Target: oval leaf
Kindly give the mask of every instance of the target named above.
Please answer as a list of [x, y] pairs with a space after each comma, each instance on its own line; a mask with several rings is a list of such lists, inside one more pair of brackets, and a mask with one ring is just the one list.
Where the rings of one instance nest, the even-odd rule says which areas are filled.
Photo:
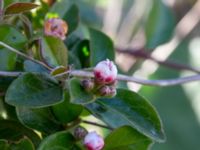
[[80, 148], [79, 148], [75, 145], [75, 141], [76, 142], [74, 137], [70, 134], [65, 131], [63, 132], [58, 132], [49, 136], [43, 140], [38, 149], [39, 150], [80, 150]]
[[33, 108], [38, 107], [44, 107], [56, 104], [62, 101], [62, 89], [54, 79], [50, 76], [46, 74], [41, 74], [37, 73], [37, 74], [30, 73], [26, 73], [14, 80], [12, 83], [9, 87], [6, 94], [5, 101], [9, 104], [15, 106], [24, 106]]
[[75, 78], [72, 78], [69, 83], [69, 89], [71, 98], [71, 102], [77, 104], [85, 104], [90, 102], [94, 100], [95, 98], [95, 96], [91, 93], [86, 92], [81, 85], [80, 81], [81, 83], [81, 81]]
[[74, 4], [73, 4], [66, 13], [63, 18], [67, 23], [68, 25], [68, 33], [67, 33], [68, 35], [74, 31], [78, 26], [79, 22], [79, 11], [78, 7]]
[[20, 139], [20, 141], [15, 142], [10, 145], [10, 149], [13, 150], [24, 150], [22, 149], [27, 150], [35, 150], [34, 146], [31, 141], [31, 140], [26, 137], [22, 138], [24, 139]]
[[23, 126], [19, 122], [8, 120], [0, 120], [0, 139], [5, 139], [11, 141], [15, 141], [19, 140], [24, 137], [28, 137], [34, 144], [37, 147], [40, 142], [40, 139], [36, 133], [29, 129]]
[[[106, 137], [105, 141], [105, 145], [104, 150], [147, 150], [150, 145], [151, 145], [152, 141], [147, 137], [140, 133], [136, 130], [129, 126], [124, 126], [115, 130]], [[116, 144], [113, 144], [114, 143]]]
[[8, 15], [13, 14], [22, 13], [27, 11], [31, 11], [30, 10], [35, 8], [39, 6], [38, 5], [33, 3], [24, 3], [20, 2], [18, 3], [14, 3], [8, 6], [5, 10], [5, 14], [7, 15], [10, 14]]
[[64, 95], [64, 101], [62, 103], [52, 106], [52, 108], [53, 112], [57, 119], [58, 120], [62, 123], [68, 123], [76, 119], [78, 119], [78, 118], [81, 113], [83, 109], [84, 108], [80, 105], [78, 105], [70, 103], [70, 96], [68, 92], [65, 92]]
[[94, 29], [91, 29], [89, 30], [90, 34], [90, 49], [91, 53], [90, 60], [91, 66], [94, 66], [99, 62], [103, 60], [106, 60], [107, 58], [111, 60], [114, 60], [115, 55], [114, 50], [113, 42], [112, 41], [108, 36], [103, 33], [99, 31]]
[[17, 115], [21, 123], [28, 127], [42, 132], [48, 134], [55, 132], [61, 129], [61, 126], [59, 125], [54, 117], [54, 116], [49, 108], [32, 109], [25, 107], [17, 107]]
[[94, 103], [88, 104], [86, 107], [95, 115], [99, 118], [105, 122], [110, 126], [114, 128], [121, 127], [119, 126], [127, 125], [131, 126], [136, 129], [140, 132], [154, 140], [159, 142], [163, 142], [165, 140], [165, 136], [162, 127], [161, 122], [158, 115], [152, 105], [149, 103], [142, 97], [136, 93], [135, 92], [123, 89], [119, 89], [118, 91], [117, 89], [117, 95], [113, 98], [107, 99], [109, 98], [96, 99], [98, 100]]
[[170, 40], [174, 32], [173, 33], [175, 26], [175, 19], [173, 14], [169, 7], [165, 5], [163, 1], [159, 0], [154, 0], [153, 2], [153, 6], [151, 10], [147, 21], [146, 24], [145, 32], [147, 40], [146, 47], [152, 49], [153, 49], [161, 44], [165, 43]]
[[42, 73], [49, 73], [49, 70], [48, 70], [43, 66], [34, 62], [30, 60], [25, 60], [24, 63], [24, 70], [27, 72], [33, 72], [37, 73], [35, 72]]
[[50, 36], [44, 36], [46, 37], [42, 38], [42, 44], [43, 48], [41, 52], [43, 57], [48, 64], [54, 66], [54, 67], [62, 65], [63, 66], [67, 66], [68, 58], [68, 51], [65, 45], [61, 39]]
[[[8, 25], [0, 25], [0, 41], [1, 41], [17, 49], [23, 49], [25, 44], [27, 40], [24, 35], [22, 35], [19, 31], [12, 27]], [[11, 52], [5, 48], [1, 46], [0, 47], [0, 70], [7, 70], [9, 71], [14, 69], [15, 67], [17, 56], [15, 53]]]
[[7, 140], [1, 139], [0, 140], [0, 150], [9, 150], [9, 145]]

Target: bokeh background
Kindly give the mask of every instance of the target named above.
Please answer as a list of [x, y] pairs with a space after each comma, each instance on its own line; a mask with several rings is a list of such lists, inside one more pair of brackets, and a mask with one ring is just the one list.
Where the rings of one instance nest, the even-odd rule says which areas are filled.
[[[79, 0], [77, 3], [81, 11], [82, 17], [81, 15], [82, 22], [88, 24], [92, 27], [98, 28], [106, 33], [114, 40], [117, 56], [116, 61], [120, 69], [124, 73], [142, 78], [155, 79], [160, 79], [177, 78], [198, 73], [200, 69], [200, 23], [200, 1], [196, 0], [112, 0]], [[135, 91], [137, 91], [151, 101], [158, 111], [163, 121], [164, 128], [167, 136], [167, 143], [154, 144], [152, 148], [154, 150], [199, 150], [200, 144], [200, 121], [200, 86], [199, 82], [195, 82], [188, 84], [170, 87], [151, 87], [128, 83], [128, 87]]]
[[[88, 36], [86, 25], [103, 31], [113, 39], [116, 49], [116, 61], [121, 72], [141, 78], [156, 79], [162, 79], [177, 78], [194, 74], [200, 73], [200, 0], [56, 0], [36, 0], [36, 3], [43, 5], [41, 9], [32, 11], [32, 15], [40, 19], [32, 22], [34, 27], [42, 25], [44, 18], [44, 14], [50, 10], [49, 16], [62, 16], [64, 10], [72, 3], [76, 3], [80, 10], [80, 18], [81, 22], [75, 34], [81, 35], [84, 38]], [[150, 100], [152, 104], [156, 107], [163, 121], [164, 128], [167, 136], [167, 141], [164, 143], [157, 143], [152, 146], [152, 150], [200, 150], [200, 82], [194, 82], [192, 83], [169, 87], [158, 87], [142, 86], [134, 83], [122, 84], [118, 86], [127, 86], [131, 89], [138, 92]], [[12, 2], [17, 0], [5, 0], [6, 5]], [[29, 2], [32, 0], [18, 0], [24, 2]], [[52, 5], [51, 9], [47, 5]]]

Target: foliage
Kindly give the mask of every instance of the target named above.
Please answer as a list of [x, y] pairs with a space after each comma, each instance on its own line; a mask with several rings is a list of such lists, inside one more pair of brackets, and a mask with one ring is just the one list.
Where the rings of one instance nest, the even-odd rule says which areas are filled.
[[[99, 87], [95, 87], [95, 91], [86, 91], [81, 84], [81, 80], [85, 78], [78, 76], [73, 77], [69, 72], [74, 69], [83, 69], [93, 67], [100, 61], [108, 59], [115, 61], [115, 53], [113, 41], [104, 33], [87, 25], [83, 25], [84, 20], [79, 19], [83, 12], [79, 6], [75, 3], [67, 1], [63, 2], [56, 2], [52, 7], [41, 1], [41, 5], [37, 5], [28, 1], [24, 2], [19, 2], [12, 0], [6, 2], [3, 8], [3, 13], [0, 17], [1, 21], [0, 28], [0, 41], [18, 50], [30, 58], [30, 60], [26, 59], [10, 51], [8, 47], [0, 46], [0, 70], [4, 71], [23, 72], [17, 77], [0, 76], [0, 92], [5, 94], [0, 97], [0, 106], [5, 109], [0, 110], [0, 149], [55, 150], [53, 149], [77, 150], [84, 149], [84, 145], [73, 136], [74, 128], [84, 122], [84, 116], [92, 116], [99, 119], [105, 124], [107, 128], [112, 130], [105, 138], [105, 143], [104, 150], [146, 150], [155, 142], [164, 142], [166, 138], [160, 117], [155, 109], [147, 99], [137, 93], [128, 89], [117, 88], [117, 95], [111, 98], [106, 97], [102, 97], [95, 93]], [[43, 30], [44, 20], [55, 16], [60, 17], [68, 23], [68, 33], [66, 39], [63, 41], [57, 37], [49, 36], [44, 35]], [[158, 27], [153, 26], [160, 29], [145, 30], [149, 39], [147, 47], [153, 48], [168, 40], [171, 34], [158, 41], [158, 36], [162, 33], [161, 28], [162, 24], [157, 24]], [[160, 8], [161, 13], [156, 12], [157, 16], [155, 16], [153, 11], [149, 14], [157, 21], [155, 18], [163, 19], [164, 12], [169, 10]], [[67, 4], [63, 11], [61, 5]], [[149, 24], [157, 23], [148, 20]], [[166, 7], [160, 2], [161, 7]], [[165, 29], [171, 31], [173, 28]], [[32, 59], [42, 62], [32, 61]], [[31, 10], [38, 7], [35, 11]], [[156, 37], [154, 40], [151, 36]], [[84, 28], [83, 32], [80, 28]], [[9, 107], [4, 106], [9, 105]]]

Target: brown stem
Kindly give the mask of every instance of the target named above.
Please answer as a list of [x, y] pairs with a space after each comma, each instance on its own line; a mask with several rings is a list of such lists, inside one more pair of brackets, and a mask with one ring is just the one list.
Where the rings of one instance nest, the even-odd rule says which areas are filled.
[[127, 50], [118, 49], [117, 47], [117, 50], [116, 48], [117, 52], [131, 55], [135, 57], [141, 58], [144, 59], [149, 59], [159, 64], [167, 67], [170, 68], [178, 70], [188, 70], [196, 73], [200, 73], [200, 70], [197, 69], [190, 66], [178, 63], [177, 63], [170, 61], [161, 61], [154, 57], [149, 54], [151, 53], [146, 52], [144, 48], [134, 50], [130, 49], [125, 49]]
[[10, 46], [0, 41], [0, 45], [15, 53], [21, 56], [34, 62], [43, 66], [49, 70], [51, 71], [53, 69], [51, 68], [44, 63], [29, 56], [25, 54]]

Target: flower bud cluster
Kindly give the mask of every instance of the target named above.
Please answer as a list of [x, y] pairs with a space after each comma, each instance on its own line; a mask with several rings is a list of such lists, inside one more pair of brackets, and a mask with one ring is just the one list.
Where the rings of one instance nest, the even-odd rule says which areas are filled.
[[78, 140], [83, 140], [83, 143], [87, 150], [101, 150], [103, 148], [104, 144], [104, 139], [94, 131], [90, 132], [89, 132], [84, 128], [80, 126], [79, 126], [75, 128], [74, 133], [74, 137]]
[[61, 19], [57, 18], [52, 18], [47, 20], [46, 20], [44, 24], [44, 31], [45, 35], [52, 36], [59, 38], [62, 40], [63, 40], [67, 37], [65, 36], [68, 30], [68, 26], [66, 22]]
[[87, 149], [88, 150], [101, 150], [103, 148], [104, 144], [104, 139], [94, 131], [92, 132], [90, 132], [85, 136], [84, 140], [84, 144]]
[[117, 69], [116, 65], [111, 61], [108, 59], [103, 61], [102, 61], [97, 64], [94, 69], [94, 79], [86, 79], [82, 80], [81, 84], [84, 89], [88, 92], [92, 92], [97, 95], [99, 96], [108, 97], [112, 97], [116, 95], [116, 87]]

